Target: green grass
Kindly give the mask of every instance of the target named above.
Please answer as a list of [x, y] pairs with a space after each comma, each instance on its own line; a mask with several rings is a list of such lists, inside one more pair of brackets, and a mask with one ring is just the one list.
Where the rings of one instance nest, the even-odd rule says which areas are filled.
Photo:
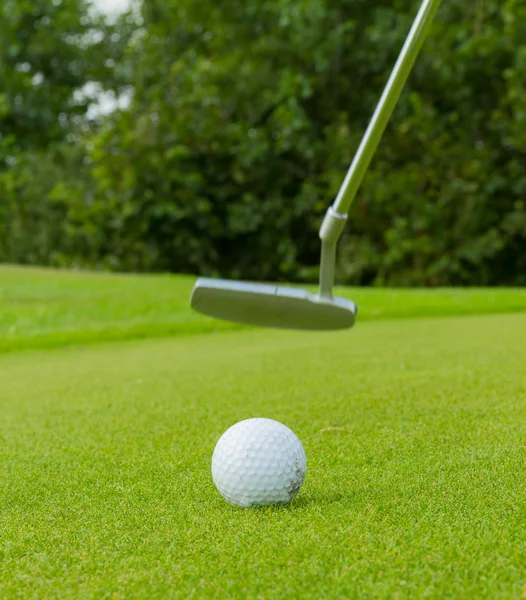
[[[42, 348], [87, 343], [192, 334], [210, 331], [240, 330], [241, 326], [212, 320], [191, 311], [188, 304], [194, 277], [117, 275], [81, 273], [40, 269], [0, 266], [0, 352], [30, 348]], [[460, 292], [453, 289], [420, 290], [406, 289], [353, 289], [337, 288], [336, 293], [353, 299], [359, 304], [359, 322], [375, 319], [404, 318], [502, 313], [526, 311], [526, 289], [471, 289]]]
[[[360, 291], [363, 319], [349, 332], [314, 334], [249, 329], [220, 331], [205, 336], [203, 321], [176, 337], [4, 353], [0, 358], [0, 598], [160, 598], [437, 598], [520, 598], [526, 587], [526, 313], [501, 314], [521, 309], [521, 291]], [[51, 332], [70, 343], [76, 331], [99, 331], [101, 341], [112, 328], [130, 331], [130, 323], [158, 319], [158, 323], [182, 322], [190, 279], [93, 276], [7, 269], [0, 272], [3, 297], [14, 309], [1, 323], [18, 318], [19, 348], [31, 346], [40, 335]], [[266, 416], [283, 422], [299, 434], [309, 460], [306, 484], [288, 507], [244, 510], [229, 506], [217, 493], [210, 478], [210, 458], [217, 439], [231, 424], [250, 416]], [[403, 307], [391, 305], [398, 295]], [[410, 314], [429, 315], [412, 320]]]

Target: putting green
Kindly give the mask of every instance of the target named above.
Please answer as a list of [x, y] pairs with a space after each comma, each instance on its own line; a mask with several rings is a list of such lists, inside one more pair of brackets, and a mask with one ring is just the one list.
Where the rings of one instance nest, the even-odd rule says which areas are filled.
[[[0, 598], [73, 598], [503, 598], [520, 597], [526, 584], [526, 488], [526, 314], [363, 321], [349, 332], [314, 334], [245, 329], [173, 338], [5, 354], [0, 357], [0, 419], [2, 475], [0, 479]], [[210, 458], [217, 439], [232, 423], [251, 416], [266, 416], [281, 421], [298, 433], [307, 453], [308, 475], [299, 496], [288, 507], [245, 510], [228, 506], [214, 488], [210, 475]]]

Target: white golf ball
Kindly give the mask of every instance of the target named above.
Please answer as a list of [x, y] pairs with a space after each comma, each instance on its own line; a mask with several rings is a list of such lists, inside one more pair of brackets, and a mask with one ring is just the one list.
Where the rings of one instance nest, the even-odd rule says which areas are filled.
[[282, 505], [291, 501], [300, 490], [306, 475], [306, 456], [300, 440], [288, 427], [276, 421], [265, 418], [252, 418], [237, 423], [228, 429], [217, 442], [212, 459], [212, 478], [219, 492], [231, 504], [243, 507], [270, 505]]

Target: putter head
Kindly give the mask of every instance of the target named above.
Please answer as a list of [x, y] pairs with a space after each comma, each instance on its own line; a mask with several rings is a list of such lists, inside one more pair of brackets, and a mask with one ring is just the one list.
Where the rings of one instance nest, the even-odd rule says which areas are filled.
[[215, 318], [254, 326], [306, 330], [334, 330], [350, 328], [354, 325], [357, 309], [356, 305], [350, 300], [338, 297], [322, 298], [305, 290], [282, 286], [205, 278], [199, 278], [194, 285], [191, 297], [191, 306], [194, 310]]

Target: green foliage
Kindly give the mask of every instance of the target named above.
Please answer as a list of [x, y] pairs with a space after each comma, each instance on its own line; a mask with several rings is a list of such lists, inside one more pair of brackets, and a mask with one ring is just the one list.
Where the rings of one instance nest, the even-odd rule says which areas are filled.
[[[91, 100], [77, 92], [89, 81], [105, 83], [112, 77], [112, 60], [116, 54], [118, 45], [113, 42], [112, 28], [101, 19], [89, 13], [89, 3], [85, 0], [5, 0], [0, 7], [0, 125], [1, 138], [10, 141], [10, 151], [43, 149], [51, 142], [64, 139], [84, 115]], [[7, 156], [0, 153], [0, 169]]]
[[[41, 110], [52, 110], [55, 130], [62, 121], [64, 135], [73, 132], [70, 162], [78, 164], [78, 175], [50, 174], [43, 197], [30, 190], [17, 164], [11, 170], [11, 189], [50, 210], [49, 222], [61, 226], [61, 261], [120, 270], [165, 271], [263, 279], [316, 281], [319, 253], [318, 228], [325, 210], [337, 192], [418, 7], [414, 0], [382, 1], [271, 0], [246, 3], [183, 0], [142, 2], [140, 16], [126, 15], [111, 26], [99, 20], [85, 20], [77, 37], [60, 36], [49, 48], [70, 39], [86, 39], [87, 31], [114, 31], [90, 45], [86, 55], [74, 43], [61, 54], [77, 78], [65, 94], [37, 100]], [[526, 87], [525, 0], [471, 4], [455, 1], [444, 4], [356, 200], [339, 251], [338, 279], [343, 283], [384, 285], [526, 284], [526, 138], [524, 134]], [[127, 86], [134, 91], [130, 107], [115, 112], [88, 129], [74, 118], [87, 108], [73, 103], [72, 89], [89, 77], [117, 91]], [[0, 259], [15, 255], [25, 262], [37, 262], [35, 253], [16, 251], [5, 237], [0, 240]], [[49, 146], [60, 132], [39, 140], [43, 164], [53, 164], [57, 150]], [[0, 149], [22, 139], [31, 148], [31, 137], [15, 124], [13, 133], [0, 139]], [[41, 245], [37, 261], [57, 265], [57, 250]], [[82, 5], [68, 3], [68, 27]], [[4, 209], [0, 230], [11, 228]], [[58, 77], [48, 89], [64, 90]], [[11, 106], [0, 98], [0, 114]]]
[[0, 178], [0, 256], [4, 262], [24, 264], [45, 264], [53, 266], [92, 266], [96, 264], [96, 254], [90, 252], [94, 243], [93, 232], [87, 223], [83, 225], [76, 223], [65, 199], [76, 193], [83, 197], [85, 203], [93, 196], [89, 187], [91, 183], [84, 166], [85, 151], [78, 140], [74, 145], [66, 142], [53, 145], [45, 151], [20, 153], [12, 158], [12, 166]]
[[57, 235], [61, 228], [65, 214], [64, 210], [49, 203], [49, 193], [55, 183], [54, 165], [44, 156], [29, 153], [18, 157], [11, 169], [0, 178], [0, 196], [3, 200], [0, 204], [0, 254], [5, 261], [16, 263], [53, 263], [55, 258]]
[[86, 84], [94, 81], [103, 89], [120, 90], [120, 85], [113, 64], [129, 32], [125, 25], [112, 26], [90, 11], [90, 4], [84, 0], [6, 0], [0, 7], [0, 145], [0, 257], [2, 261], [49, 265], [96, 264], [96, 258], [89, 253], [90, 241], [80, 235], [65, 203], [61, 202], [62, 194], [82, 193], [84, 202], [90, 202], [88, 181], [84, 176], [85, 152], [83, 137], [89, 129], [84, 119], [87, 108], [93, 100], [82, 92]]
[[345, 280], [369, 278], [380, 284], [526, 284], [526, 153], [513, 136], [519, 128], [521, 110], [512, 101], [525, 105], [526, 93], [517, 89], [519, 57], [526, 49], [523, 36], [525, 3], [509, 2], [502, 6], [490, 3], [478, 8], [474, 23], [457, 21], [453, 26], [445, 20], [438, 22], [431, 45], [433, 53], [426, 53], [415, 71], [413, 86], [387, 135], [363, 192], [354, 228], [346, 234], [340, 259]]

